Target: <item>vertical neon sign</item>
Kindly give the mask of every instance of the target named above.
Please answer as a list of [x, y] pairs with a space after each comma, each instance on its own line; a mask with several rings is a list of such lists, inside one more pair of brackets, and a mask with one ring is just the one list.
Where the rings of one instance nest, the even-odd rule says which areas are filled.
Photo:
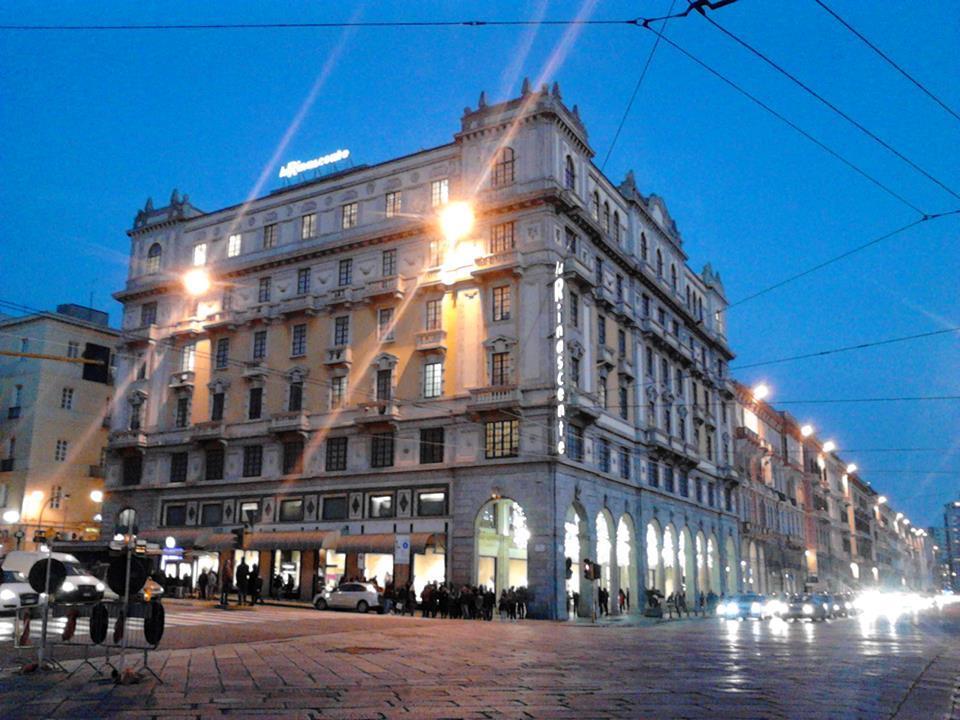
[[565, 280], [563, 276], [564, 268], [564, 260], [558, 260], [555, 266], [555, 278], [553, 284], [553, 295], [555, 310], [554, 350], [555, 358], [555, 374], [556, 410], [555, 424], [556, 438], [556, 451], [558, 455], [565, 455], [565, 396], [564, 377], [565, 365], [563, 312]]

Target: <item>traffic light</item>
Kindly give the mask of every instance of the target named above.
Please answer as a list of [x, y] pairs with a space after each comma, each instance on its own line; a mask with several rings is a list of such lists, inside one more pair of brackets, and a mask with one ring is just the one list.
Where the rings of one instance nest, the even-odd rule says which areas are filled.
[[600, 579], [601, 573], [601, 568], [599, 564], [592, 561], [590, 559], [584, 558], [583, 562], [584, 570], [584, 579], [591, 581]]
[[233, 544], [235, 549], [243, 549], [244, 545], [245, 526], [241, 526], [232, 529], [231, 532], [234, 537]]
[[565, 576], [568, 580], [572, 578], [573, 571], [572, 568], [572, 558], [567, 557], [565, 561]]

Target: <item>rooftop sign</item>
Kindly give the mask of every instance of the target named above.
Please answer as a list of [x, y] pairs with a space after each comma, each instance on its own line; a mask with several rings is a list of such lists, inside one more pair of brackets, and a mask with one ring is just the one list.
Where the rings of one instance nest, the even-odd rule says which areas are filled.
[[347, 159], [350, 155], [349, 149], [340, 149], [332, 153], [307, 161], [291, 161], [280, 168], [279, 175], [280, 178], [292, 178], [304, 172], [317, 169], [321, 167]]

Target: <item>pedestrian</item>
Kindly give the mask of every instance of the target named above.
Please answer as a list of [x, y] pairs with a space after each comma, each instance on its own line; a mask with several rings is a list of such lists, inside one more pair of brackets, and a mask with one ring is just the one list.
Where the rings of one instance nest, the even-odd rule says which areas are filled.
[[289, 573], [283, 587], [283, 596], [288, 599], [294, 598], [294, 582], [293, 575]]
[[484, 619], [488, 621], [492, 621], [496, 602], [496, 597], [492, 588], [487, 588], [484, 594], [483, 603]]
[[250, 570], [250, 575], [248, 576], [247, 589], [247, 593], [249, 597], [249, 603], [252, 607], [256, 604], [258, 595], [257, 586], [260, 579], [259, 576], [259, 567], [257, 564], [253, 564]]
[[405, 610], [408, 610], [410, 615], [414, 617], [417, 604], [417, 595], [415, 589], [409, 581], [406, 587], [406, 606]]
[[198, 586], [199, 596], [201, 600], [207, 600], [207, 588], [209, 580], [209, 575], [206, 569], [203, 569], [198, 577]]
[[280, 599], [282, 591], [283, 583], [283, 577], [278, 573], [273, 576], [271, 584], [271, 596], [276, 599]]
[[626, 604], [626, 597], [624, 589], [620, 588], [618, 591], [618, 608], [620, 613], [622, 614], [625, 612]]
[[222, 577], [220, 583], [220, 605], [224, 607], [228, 606], [228, 593], [232, 590], [233, 570], [232, 560], [228, 557], [224, 562], [222, 572]]
[[236, 587], [238, 599], [238, 605], [242, 606], [244, 603], [244, 597], [247, 591], [247, 583], [249, 575], [249, 567], [246, 563], [245, 558], [242, 558], [240, 563], [237, 567], [236, 574]]

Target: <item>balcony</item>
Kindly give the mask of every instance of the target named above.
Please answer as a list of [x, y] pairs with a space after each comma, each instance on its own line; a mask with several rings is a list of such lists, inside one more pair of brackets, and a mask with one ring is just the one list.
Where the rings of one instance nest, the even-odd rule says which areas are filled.
[[471, 397], [467, 407], [467, 412], [481, 412], [516, 407], [520, 404], [522, 396], [519, 388], [515, 385], [501, 385], [476, 388], [469, 389]]
[[269, 373], [267, 368], [262, 360], [244, 361], [244, 368], [242, 372], [242, 377], [246, 379], [252, 379], [266, 376]]
[[199, 336], [204, 333], [204, 326], [201, 320], [193, 317], [188, 319], [179, 321], [171, 325], [168, 333], [173, 337], [185, 337], [190, 338]]
[[614, 305], [611, 293], [602, 285], [598, 284], [593, 289], [594, 298], [597, 303], [608, 308], [613, 308]]
[[275, 433], [307, 433], [310, 429], [310, 422], [309, 417], [306, 412], [301, 410], [273, 414], [270, 419], [269, 424], [269, 431]]
[[15, 465], [14, 458], [7, 458], [0, 460], [0, 472], [13, 472]]
[[150, 324], [135, 327], [123, 331], [122, 338], [123, 343], [128, 346], [134, 346], [144, 344], [152, 344], [162, 339], [162, 330], [155, 324]]
[[323, 302], [329, 309], [340, 305], [349, 305], [358, 301], [357, 294], [354, 288], [348, 286], [335, 288], [327, 292], [323, 297]]
[[169, 388], [192, 388], [195, 384], [195, 371], [180, 371], [172, 374], [169, 381]]
[[478, 277], [483, 275], [514, 270], [520, 267], [520, 257], [519, 252], [515, 249], [507, 249], [499, 252], [490, 253], [486, 255], [479, 257], [475, 260], [476, 269], [471, 272], [473, 276]]
[[628, 323], [634, 323], [635, 321], [634, 310], [629, 301], [622, 297], [614, 302], [614, 312], [626, 319]]
[[243, 311], [243, 321], [251, 323], [258, 322], [262, 322], [268, 324], [274, 321], [278, 316], [278, 304], [262, 303], [250, 307]]
[[240, 323], [239, 312], [231, 310], [222, 310], [206, 316], [203, 322], [205, 331], [225, 329], [231, 330], [235, 329]]
[[395, 399], [358, 403], [359, 412], [354, 419], [356, 424], [364, 425], [393, 424], [400, 419], [399, 405]]
[[349, 367], [352, 363], [352, 348], [343, 346], [341, 347], [335, 347], [327, 349], [324, 360], [324, 364], [328, 366], [344, 366]]
[[567, 257], [564, 262], [564, 271], [567, 278], [579, 282], [582, 286], [593, 287], [595, 280], [594, 271], [590, 268], [589, 255], [580, 247], [574, 257]]
[[404, 292], [401, 287], [400, 277], [396, 276], [392, 276], [375, 280], [368, 282], [361, 292], [363, 300], [372, 300], [376, 299], [385, 300], [401, 300], [404, 296]]
[[224, 425], [223, 421], [204, 421], [195, 424], [192, 429], [191, 434], [191, 439], [195, 442], [200, 443], [211, 440], [221, 439], [224, 431]]
[[300, 314], [313, 315], [317, 314], [319, 305], [318, 296], [311, 294], [304, 294], [282, 301], [279, 305], [278, 310], [279, 314], [286, 316], [291, 316]]
[[147, 444], [146, 435], [142, 430], [137, 429], [135, 430], [122, 430], [111, 433], [109, 437], [109, 444], [111, 448], [116, 449], [130, 448], [139, 449], [146, 448]]
[[577, 389], [572, 389], [567, 392], [566, 408], [568, 415], [578, 415], [589, 422], [595, 422], [600, 416], [602, 411], [597, 405], [594, 399], [590, 396]]
[[88, 465], [88, 477], [93, 478], [101, 479], [105, 478], [105, 471], [102, 465]]
[[446, 330], [434, 330], [424, 331], [416, 333], [415, 338], [416, 350], [424, 352], [431, 352], [435, 351], [446, 352]]
[[617, 371], [620, 376], [624, 377], [635, 378], [635, 373], [633, 363], [629, 360], [623, 357], [620, 357], [617, 362]]
[[8, 408], [8, 419], [12, 420], [20, 418], [22, 409], [20, 406], [12, 406]]
[[641, 318], [640, 324], [640, 328], [643, 335], [659, 341], [663, 339], [665, 332], [664, 328], [655, 320], [651, 317]]
[[605, 365], [612, 368], [616, 365], [616, 362], [613, 350], [604, 345], [599, 345], [597, 351], [597, 363]]

